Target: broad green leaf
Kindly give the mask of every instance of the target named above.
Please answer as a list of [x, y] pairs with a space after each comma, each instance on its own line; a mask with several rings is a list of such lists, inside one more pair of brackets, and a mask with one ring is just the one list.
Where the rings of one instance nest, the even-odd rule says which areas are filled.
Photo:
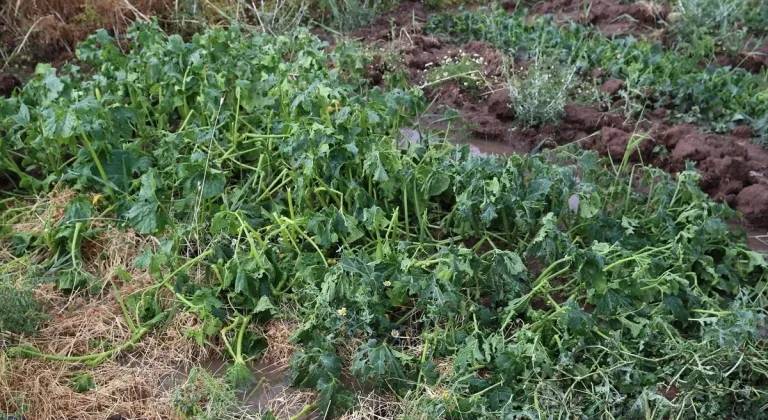
[[65, 211], [63, 223], [65, 224], [86, 222], [91, 217], [92, 211], [92, 205], [87, 196], [82, 195], [78, 195], [75, 199], [71, 200]]
[[159, 212], [159, 203], [155, 200], [143, 200], [133, 205], [125, 215], [130, 226], [140, 233], [147, 233], [152, 234], [158, 232], [163, 226]]
[[441, 194], [449, 188], [450, 182], [450, 178], [446, 175], [442, 173], [434, 173], [430, 178], [428, 189], [428, 196], [436, 196]]

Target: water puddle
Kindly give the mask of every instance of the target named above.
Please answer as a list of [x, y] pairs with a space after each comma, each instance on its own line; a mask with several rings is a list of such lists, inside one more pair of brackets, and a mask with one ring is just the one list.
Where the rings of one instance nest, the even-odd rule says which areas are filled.
[[[240, 414], [253, 415], [263, 414], [271, 409], [278, 418], [289, 418], [301, 412], [307, 404], [312, 404], [316, 399], [314, 393], [309, 390], [291, 387], [291, 374], [290, 367], [286, 365], [276, 365], [264, 363], [257, 363], [249, 367], [254, 379], [250, 385], [243, 389], [236, 391], [240, 406], [236, 408]], [[220, 357], [214, 357], [200, 363], [198, 366], [217, 378], [223, 378], [226, 374], [230, 362]], [[352, 391], [358, 395], [367, 395], [374, 391], [372, 387], [366, 385], [349, 376], [343, 375], [341, 381], [347, 389]], [[190, 369], [177, 371], [172, 377], [167, 378], [164, 382], [166, 388], [170, 390], [183, 385], [189, 377]], [[322, 413], [312, 412], [303, 416], [301, 420], [318, 419], [323, 418]]]
[[751, 228], [746, 230], [747, 236], [747, 246], [751, 249], [757, 252], [768, 254], [768, 230], [764, 229], [759, 229]]
[[[278, 398], [283, 398], [286, 402], [291, 401], [296, 402], [295, 407], [283, 407], [289, 411], [295, 411], [289, 415], [294, 415], [302, 409], [306, 393], [290, 387], [291, 376], [289, 367], [263, 364], [256, 364], [250, 368], [255, 381], [245, 389], [239, 391], [242, 407], [250, 414], [262, 413], [271, 407], [271, 402]], [[217, 377], [224, 377], [229, 366], [229, 362], [221, 358], [213, 358], [203, 362], [200, 366]]]
[[506, 143], [489, 140], [473, 139], [469, 141], [459, 141], [455, 144], [469, 144], [471, 154], [477, 156], [488, 156], [492, 155], [503, 156], [509, 156], [520, 153], [514, 148]]
[[[239, 406], [231, 408], [239, 414], [248, 415], [256, 415], [263, 414], [271, 408], [279, 418], [288, 418], [297, 414], [304, 408], [305, 404], [311, 404], [314, 400], [314, 396], [309, 392], [291, 387], [291, 374], [289, 366], [280, 366], [263, 363], [258, 363], [250, 367], [254, 381], [244, 388], [236, 392]], [[227, 372], [230, 362], [220, 357], [214, 357], [203, 361], [197, 366], [211, 374], [214, 378], [223, 379]], [[164, 388], [170, 391], [183, 386], [190, 376], [192, 369], [179, 369], [173, 374], [163, 380]], [[320, 418], [314, 414], [310, 414], [302, 419], [309, 419]]]

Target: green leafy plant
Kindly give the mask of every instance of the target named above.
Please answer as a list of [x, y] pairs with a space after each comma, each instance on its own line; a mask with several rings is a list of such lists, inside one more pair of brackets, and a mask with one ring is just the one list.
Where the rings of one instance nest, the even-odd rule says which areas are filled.
[[[277, 316], [294, 320], [291, 385], [315, 391], [317, 398], [300, 412], [340, 416], [356, 403], [344, 380], [345, 373], [406, 399], [407, 412], [447, 418], [563, 417], [707, 417], [759, 418], [768, 402], [768, 365], [763, 334], [768, 267], [763, 256], [746, 248], [745, 235], [728, 227], [736, 215], [727, 205], [710, 200], [697, 186], [701, 178], [690, 165], [675, 176], [630, 161], [644, 138], [632, 138], [620, 163], [569, 147], [550, 155], [481, 157], [441, 140], [399, 144], [403, 128], [412, 127], [427, 107], [421, 90], [371, 86], [364, 73], [370, 57], [351, 44], [328, 45], [304, 30], [284, 36], [257, 33], [245, 38], [238, 27], [211, 29], [185, 40], [152, 24], [137, 25], [130, 33], [131, 48], [123, 52], [105, 32], [98, 32], [78, 48], [78, 55], [94, 72], [42, 68], [24, 90], [1, 102], [5, 146], [33, 176], [15, 191], [18, 196], [35, 191], [49, 179], [78, 189], [59, 224], [47, 227], [38, 244], [17, 239], [21, 255], [36, 246], [50, 252], [49, 273], [87, 273], [89, 255], [83, 251], [83, 240], [96, 236], [101, 222], [153, 238], [132, 264], [154, 282], [116, 299], [132, 337], [122, 343], [104, 343], [97, 353], [78, 355], [45, 354], [27, 344], [10, 349], [7, 355], [94, 365], [127, 351], [182, 310], [199, 318], [201, 327], [187, 334], [202, 344], [220, 342], [233, 364], [226, 382], [213, 381], [201, 371], [176, 394], [176, 406], [182, 416], [222, 416], [234, 402], [231, 392], [252, 379], [248, 365], [265, 351], [265, 338], [253, 326]], [[560, 47], [573, 53], [556, 62], [613, 62], [616, 75], [647, 68], [649, 84], [682, 76], [652, 100], [679, 90], [681, 112], [690, 98], [701, 99], [702, 113], [719, 103], [751, 103], [761, 82], [752, 76], [694, 71], [684, 63], [665, 73], [675, 55], [645, 56], [656, 47], [638, 41], [598, 39], [584, 26], [553, 27], [550, 20], [527, 23], [518, 16], [469, 14], [441, 18], [448, 29], [503, 45]], [[745, 89], [738, 98], [721, 99], [685, 84], [698, 77], [707, 82], [734, 83]], [[57, 283], [64, 292], [76, 291], [70, 280]], [[603, 47], [594, 56], [581, 54], [589, 46]], [[87, 194], [101, 194], [96, 205]]]
[[87, 374], [78, 374], [71, 380], [70, 385], [73, 391], [77, 393], [84, 393], [89, 391], [95, 388], [96, 386], [94, 379], [91, 375]]
[[740, 52], [744, 48], [748, 33], [748, 28], [742, 26], [746, 16], [752, 13], [756, 8], [755, 2], [748, 0], [679, 0], [677, 4], [677, 11], [672, 23], [672, 29], [679, 38], [690, 41], [696, 38], [712, 37], [716, 47], [721, 48], [726, 52], [733, 54]]

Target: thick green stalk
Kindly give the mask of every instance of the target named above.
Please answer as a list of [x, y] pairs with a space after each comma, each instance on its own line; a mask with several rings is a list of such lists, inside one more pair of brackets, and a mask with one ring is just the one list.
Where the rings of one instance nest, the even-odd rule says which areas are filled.
[[105, 183], [108, 192], [113, 199], [113, 200], [117, 200], [115, 194], [111, 186], [111, 182], [108, 177], [95, 150], [94, 150], [85, 133], [80, 126], [81, 135], [81, 139], [85, 147], [91, 155], [93, 160], [102, 179]]
[[47, 360], [69, 362], [88, 362], [92, 364], [96, 364], [113, 355], [133, 347], [137, 343], [149, 332], [149, 327], [143, 327], [135, 332], [130, 339], [118, 347], [99, 353], [77, 356], [63, 356], [51, 354], [46, 354], [29, 348], [21, 347], [14, 348], [14, 352], [27, 356], [41, 358]]

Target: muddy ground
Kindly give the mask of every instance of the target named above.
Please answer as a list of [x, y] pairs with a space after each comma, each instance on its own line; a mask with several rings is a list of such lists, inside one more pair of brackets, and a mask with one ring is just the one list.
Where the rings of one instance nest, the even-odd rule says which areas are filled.
[[[618, 95], [623, 85], [623, 80], [605, 78], [601, 69], [593, 69], [584, 82], [599, 86], [600, 92], [612, 101], [614, 105], [568, 103], [560, 124], [528, 128], [517, 124], [503, 76], [505, 64], [501, 54], [486, 43], [475, 41], [456, 46], [450, 39], [426, 35], [420, 25], [427, 20], [428, 13], [420, 3], [407, 3], [383, 16], [371, 27], [358, 31], [354, 35], [365, 43], [392, 48], [401, 56], [413, 84], [424, 84], [427, 69], [447, 57], [458, 58], [462, 53], [482, 57], [484, 73], [488, 86], [481, 95], [464, 92], [457, 82], [447, 82], [435, 88], [426, 88], [427, 98], [432, 104], [428, 114], [439, 115], [447, 109], [459, 110], [460, 118], [452, 122], [455, 142], [474, 144], [479, 152], [502, 154], [513, 153], [528, 153], [577, 142], [584, 148], [598, 151], [616, 161], [622, 159], [630, 138], [638, 134], [646, 139], [632, 156], [632, 161], [652, 164], [673, 173], [683, 170], [687, 160], [696, 163], [696, 169], [702, 175], [701, 188], [717, 200], [726, 202], [744, 215], [749, 225], [759, 228], [768, 227], [768, 150], [749, 141], [753, 134], [748, 126], [737, 127], [730, 135], [713, 134], [700, 127], [688, 124], [676, 125], [668, 122], [666, 109], [649, 110], [639, 121], [629, 118], [621, 112], [622, 104]], [[658, 22], [669, 13], [668, 7], [643, 3], [624, 5], [615, 0], [594, 1], [586, 16], [581, 0], [554, 0], [538, 4], [532, 10], [539, 13], [555, 13], [562, 18], [592, 23], [613, 34], [622, 34], [662, 36]], [[381, 83], [383, 70], [375, 65], [383, 61], [378, 56], [369, 72], [373, 83]], [[425, 118], [422, 122], [431, 127], [445, 128], [447, 124], [444, 118]], [[510, 72], [525, 70], [525, 63], [517, 61]]]

